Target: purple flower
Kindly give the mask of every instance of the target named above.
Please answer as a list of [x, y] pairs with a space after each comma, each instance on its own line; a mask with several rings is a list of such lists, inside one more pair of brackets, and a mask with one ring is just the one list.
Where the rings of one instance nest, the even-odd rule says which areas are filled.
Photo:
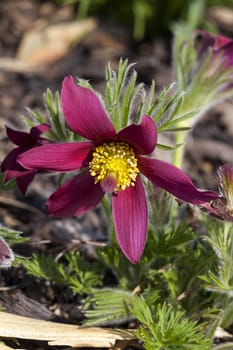
[[13, 252], [12, 251], [9, 246], [6, 242], [1, 236], [0, 238], [0, 268], [3, 268], [10, 267], [12, 262], [13, 262], [14, 258]]
[[146, 156], [151, 154], [157, 144], [157, 131], [153, 120], [148, 116], [144, 115], [140, 124], [131, 124], [117, 133], [106, 111], [97, 96], [89, 89], [76, 85], [71, 77], [66, 77], [63, 82], [61, 97], [62, 105], [67, 124], [76, 133], [90, 141], [42, 145], [40, 148], [35, 148], [21, 155], [18, 159], [22, 166], [29, 169], [37, 169], [62, 172], [81, 170], [77, 175], [67, 181], [51, 195], [47, 202], [48, 211], [51, 215], [64, 217], [69, 216], [78, 216], [95, 207], [101, 200], [106, 192], [112, 193], [112, 202], [113, 218], [118, 242], [125, 256], [133, 263], [137, 263], [142, 255], [146, 239], [148, 224], [148, 214], [147, 201], [143, 183], [140, 173], [144, 175], [156, 185], [168, 191], [181, 200], [197, 204], [205, 203], [218, 197], [216, 193], [209, 191], [200, 191], [193, 184], [188, 176], [179, 169], [168, 163]]
[[208, 80], [217, 70], [219, 70], [218, 75], [222, 78], [222, 74], [226, 72], [228, 75], [225, 77], [225, 82], [221, 84], [219, 91], [225, 93], [232, 89], [233, 85], [232, 80], [233, 76], [232, 72], [227, 72], [228, 70], [232, 70], [233, 66], [233, 40], [224, 36], [220, 35], [216, 35], [214, 36], [203, 30], [196, 30], [194, 36], [194, 41], [196, 48], [198, 61], [197, 59], [198, 65], [199, 65], [203, 57], [208, 54], [209, 50], [213, 51], [212, 52], [211, 60], [208, 72], [206, 76]]
[[8, 127], [6, 129], [7, 134], [9, 138], [14, 144], [18, 146], [11, 151], [6, 157], [3, 161], [1, 165], [1, 171], [4, 172], [4, 183], [11, 179], [15, 179], [18, 187], [22, 193], [25, 193], [29, 184], [31, 183], [37, 171], [35, 170], [30, 170], [26, 169], [21, 165], [17, 161], [17, 157], [21, 154], [30, 149], [41, 144], [46, 141], [41, 136], [42, 133], [46, 132], [51, 128], [46, 124], [42, 124], [31, 128], [29, 133], [14, 130]]
[[205, 203], [200, 206], [202, 210], [206, 212], [215, 218], [220, 220], [233, 222], [233, 167], [228, 164], [224, 164], [223, 166], [219, 168], [218, 172], [219, 184], [219, 189], [222, 197], [220, 197], [210, 203]]
[[224, 36], [220, 35], [216, 35], [214, 36], [203, 30], [197, 30], [196, 32], [195, 30], [195, 35], [194, 40], [195, 38], [196, 49], [198, 54], [198, 58], [202, 58], [203, 56], [204, 55], [208, 53], [209, 48], [211, 48], [213, 53], [212, 60], [213, 64], [218, 57], [221, 57], [220, 62], [217, 64], [223, 64], [224, 69], [231, 68], [233, 65], [233, 40]]

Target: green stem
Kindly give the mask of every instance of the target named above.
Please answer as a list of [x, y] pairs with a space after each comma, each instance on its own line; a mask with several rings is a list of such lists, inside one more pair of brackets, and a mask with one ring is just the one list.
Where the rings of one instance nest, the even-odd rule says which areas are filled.
[[90, 0], [80, 0], [78, 15], [78, 19], [82, 19], [86, 17], [87, 17], [88, 12], [90, 5]]
[[[175, 149], [173, 155], [173, 165], [178, 166], [176, 167], [182, 168], [183, 159], [184, 153], [184, 146], [182, 146]], [[179, 132], [177, 132], [175, 136], [175, 144], [184, 144], [185, 136], [185, 132], [181, 131]]]
[[101, 202], [106, 216], [108, 228], [108, 234], [109, 242], [112, 244], [115, 240], [115, 234], [113, 222], [112, 217], [112, 213], [111, 204], [107, 195], [105, 195], [102, 200]]
[[[175, 145], [183, 145], [176, 148], [175, 149], [173, 155], [173, 164], [178, 167], [182, 168], [184, 152], [185, 145], [184, 145], [186, 134], [187, 136], [187, 131], [178, 131], [175, 136]], [[194, 103], [193, 105], [193, 101], [198, 101], [198, 97], [195, 93], [195, 89], [193, 94], [187, 94], [179, 107], [178, 111], [177, 112], [178, 115], [184, 115], [193, 111], [196, 109]], [[183, 121], [177, 124], [177, 128], [180, 128], [189, 126], [190, 121], [186, 120], [188, 121]], [[199, 112], [199, 110], [196, 110], [196, 115], [192, 117], [194, 118], [198, 118]]]
[[[184, 153], [184, 145], [185, 137], [187, 133], [187, 131], [177, 131], [175, 135], [175, 145], [183, 145], [176, 148], [175, 149], [173, 153], [173, 165], [178, 166], [176, 167], [182, 168], [183, 159]], [[191, 97], [187, 94], [180, 105], [177, 111], [177, 115], [183, 115], [186, 113], [191, 112], [194, 108], [192, 102], [194, 100], [189, 98]], [[184, 122], [185, 121], [181, 121], [181, 122], [177, 124], [177, 128], [187, 127], [188, 121]]]

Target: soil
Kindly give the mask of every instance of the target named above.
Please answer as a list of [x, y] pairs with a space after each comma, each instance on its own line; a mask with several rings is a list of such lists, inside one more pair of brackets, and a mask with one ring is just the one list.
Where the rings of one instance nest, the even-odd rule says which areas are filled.
[[[86, 35], [75, 45], [70, 46], [64, 56], [37, 61], [36, 66], [27, 65], [19, 66], [15, 60], [24, 35], [41, 23], [45, 26], [55, 23], [74, 21], [76, 15], [74, 6], [58, 7], [54, 1], [10, 0], [0, 2], [0, 146], [0, 159], [2, 160], [12, 147], [5, 134], [5, 124], [21, 130], [26, 129], [21, 116], [27, 115], [26, 106], [46, 113], [43, 102], [43, 94], [48, 87], [54, 92], [60, 89], [64, 76], [71, 75], [90, 80], [97, 91], [103, 91], [105, 65], [110, 61], [113, 68], [116, 67], [120, 58], [128, 58], [130, 62], [135, 62], [139, 80], [149, 85], [153, 78], [156, 82], [158, 91], [172, 81], [171, 56], [172, 36], [158, 37], [151, 41], [135, 43], [129, 27], [110, 22], [105, 19], [99, 19], [95, 29]], [[46, 213], [44, 202], [55, 188], [53, 176], [45, 179], [38, 176], [25, 197], [18, 190], [2, 191], [0, 195], [0, 224], [23, 232], [29, 239], [28, 243], [13, 246], [15, 253], [29, 257], [36, 251], [56, 252], [59, 254], [85, 245], [81, 243], [88, 240], [103, 241], [106, 236], [106, 227], [103, 215], [99, 208], [79, 219], [50, 219]], [[61, 322], [82, 323], [83, 316], [79, 308], [80, 301], [66, 290], [31, 277], [30, 278], [20, 266], [1, 271], [0, 288], [0, 304], [6, 311], [20, 315]], [[196, 125], [186, 140], [186, 153], [183, 167], [199, 187], [216, 190], [217, 184], [216, 171], [218, 166], [226, 162], [232, 162], [233, 140], [233, 106], [230, 100], [217, 106], [204, 115]], [[47, 349], [47, 344], [22, 342], [19, 347], [29, 349]], [[233, 35], [233, 28], [228, 26], [227, 35]], [[92, 256], [94, 250], [89, 247], [87, 251], [88, 256]], [[43, 48], [43, 54], [50, 48]], [[17, 346], [9, 341], [8, 345]], [[224, 25], [220, 28], [224, 32]]]

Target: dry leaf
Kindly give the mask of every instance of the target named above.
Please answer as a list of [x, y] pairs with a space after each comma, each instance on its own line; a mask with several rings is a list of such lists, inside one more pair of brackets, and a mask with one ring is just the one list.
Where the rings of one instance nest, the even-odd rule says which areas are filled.
[[216, 6], [211, 6], [207, 11], [207, 18], [210, 19], [219, 25], [219, 26], [224, 28], [231, 32], [233, 32], [233, 9], [229, 8], [230, 7]]
[[217, 327], [215, 332], [214, 334], [214, 338], [222, 339], [226, 340], [227, 339], [233, 339], [233, 335], [230, 333], [226, 331], [222, 328], [221, 327]]
[[78, 326], [47, 321], [29, 318], [4, 312], [0, 312], [0, 337], [35, 340], [48, 341], [48, 345], [59, 345], [77, 347], [109, 348], [117, 348], [122, 349], [130, 342], [136, 340], [135, 331], [130, 330], [99, 328], [98, 327], [82, 328]]
[[80, 41], [85, 36], [96, 28], [97, 24], [96, 20], [92, 18], [89, 18], [84, 20], [53, 24], [48, 24], [43, 21], [41, 21], [31, 30], [25, 33], [22, 40], [15, 58], [20, 62], [27, 63], [31, 65], [41, 65], [50, 63], [66, 55], [72, 47]]
[[8, 71], [13, 72], [20, 73], [24, 73], [39, 72], [42, 70], [41, 67], [36, 66], [32, 66], [25, 62], [20, 61], [14, 58], [8, 57], [0, 57], [0, 70]]

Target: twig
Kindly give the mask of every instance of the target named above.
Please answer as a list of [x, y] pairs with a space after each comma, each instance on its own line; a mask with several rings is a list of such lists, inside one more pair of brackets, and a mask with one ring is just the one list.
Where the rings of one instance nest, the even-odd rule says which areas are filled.
[[38, 209], [30, 205], [17, 200], [12, 198], [8, 198], [1, 196], [0, 197], [0, 203], [1, 203], [8, 206], [12, 206], [25, 210], [29, 211], [44, 218], [45, 216], [45, 214], [43, 213]]

